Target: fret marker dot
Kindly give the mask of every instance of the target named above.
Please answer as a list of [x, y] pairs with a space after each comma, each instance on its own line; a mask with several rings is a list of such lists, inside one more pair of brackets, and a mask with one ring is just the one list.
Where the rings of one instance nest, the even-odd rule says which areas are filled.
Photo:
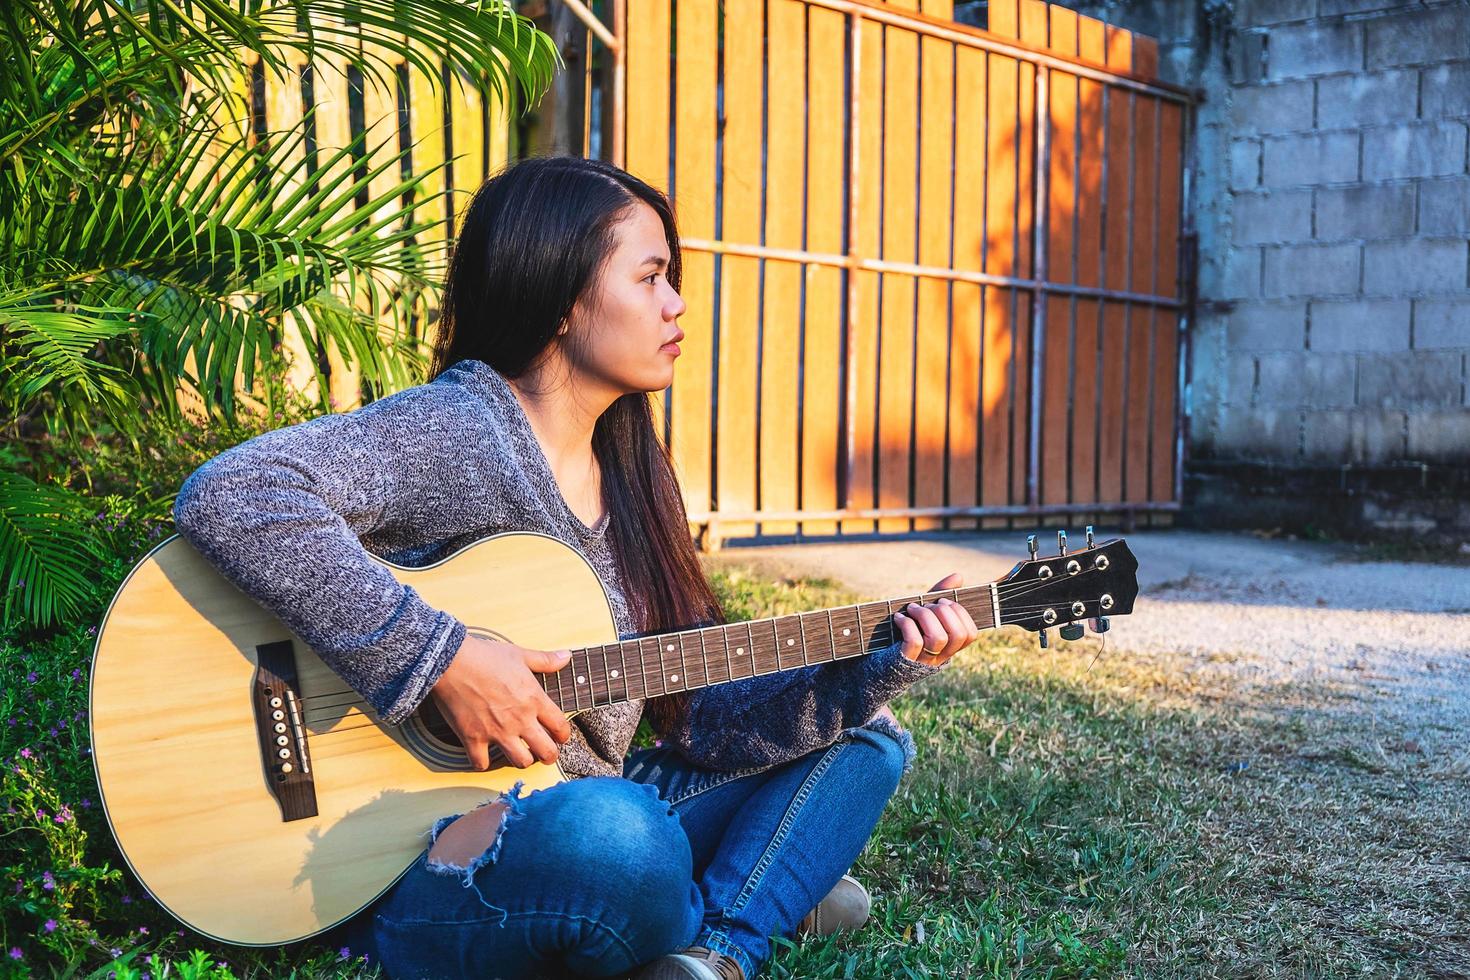
[[667, 651], [671, 652], [675, 649], [673, 644], [669, 644], [665, 647]]
[[577, 678], [577, 683], [581, 684], [585, 682], [585, 676], [580, 674]]
[[743, 655], [745, 651], [743, 647], [737, 647], [736, 654]]
[[794, 639], [788, 639], [788, 646], [794, 645]]
[[676, 682], [680, 679], [677, 674], [673, 674], [670, 678], [671, 682]]
[[610, 676], [615, 679], [619, 676], [619, 672], [617, 670], [613, 670], [610, 672]]
[[842, 631], [844, 636], [850, 635], [850, 629], [846, 628]]

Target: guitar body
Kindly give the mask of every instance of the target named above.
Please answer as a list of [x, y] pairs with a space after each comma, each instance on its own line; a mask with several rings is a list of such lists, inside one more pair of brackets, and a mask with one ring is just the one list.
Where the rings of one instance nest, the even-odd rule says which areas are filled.
[[[94, 652], [89, 716], [96, 773], [109, 825], [129, 865], [151, 894], [174, 916], [200, 933], [238, 945], [275, 945], [315, 935], [353, 915], [387, 890], [427, 846], [427, 831], [437, 817], [471, 809], [522, 781], [530, 791], [565, 779], [557, 765], [472, 770], [459, 744], [419, 713], [398, 727], [381, 724], [362, 700], [280, 621], [227, 581], [185, 539], [175, 536], [161, 543], [132, 570], [107, 611]], [[435, 608], [451, 611], [476, 634], [536, 649], [559, 649], [617, 642], [618, 632], [605, 588], [585, 557], [553, 537], [512, 531], [480, 540], [432, 566], [412, 569], [381, 562]], [[270, 784], [280, 766], [263, 745], [257, 704], [259, 648], [290, 640], [299, 710], [283, 723], [305, 734], [308, 750], [294, 772], [310, 772], [315, 815], [288, 818]]]

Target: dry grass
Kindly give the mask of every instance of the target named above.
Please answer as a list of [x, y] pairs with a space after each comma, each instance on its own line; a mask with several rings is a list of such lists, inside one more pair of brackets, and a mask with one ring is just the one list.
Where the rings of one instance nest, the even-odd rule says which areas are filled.
[[[1097, 638], [1039, 652], [1033, 636], [991, 633], [930, 683], [908, 693], [894, 706], [921, 746], [919, 767], [901, 788], [857, 869], [875, 893], [875, 920], [861, 933], [787, 951], [775, 961], [771, 975], [791, 977], [1148, 975], [1153, 976], [1470, 977], [1470, 761], [1424, 745], [1367, 703], [1364, 688], [1250, 679], [1253, 653], [1141, 656], [1103, 647]], [[804, 584], [804, 596], [839, 602], [825, 583]]]

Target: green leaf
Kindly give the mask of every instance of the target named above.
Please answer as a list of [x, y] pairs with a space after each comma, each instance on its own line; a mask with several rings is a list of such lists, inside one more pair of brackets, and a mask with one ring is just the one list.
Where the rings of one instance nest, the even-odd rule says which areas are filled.
[[0, 469], [0, 585], [4, 590], [4, 602], [0, 609], [0, 620], [7, 624], [22, 620], [41, 627], [81, 612], [91, 597], [90, 577], [103, 555], [82, 524], [88, 509], [85, 497], [64, 489], [42, 486], [18, 473]]

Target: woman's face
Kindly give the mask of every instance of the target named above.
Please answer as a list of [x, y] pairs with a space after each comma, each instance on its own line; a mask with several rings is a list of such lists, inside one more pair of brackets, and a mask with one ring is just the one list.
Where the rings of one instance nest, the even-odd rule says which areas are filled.
[[578, 338], [568, 349], [569, 359], [585, 381], [610, 389], [616, 394], [657, 391], [668, 387], [673, 380], [678, 341], [685, 335], [676, 322], [687, 306], [665, 277], [670, 256], [662, 221], [648, 204], [638, 200], [625, 218], [614, 226], [615, 246], [584, 305], [580, 300], [569, 319], [569, 334]]

